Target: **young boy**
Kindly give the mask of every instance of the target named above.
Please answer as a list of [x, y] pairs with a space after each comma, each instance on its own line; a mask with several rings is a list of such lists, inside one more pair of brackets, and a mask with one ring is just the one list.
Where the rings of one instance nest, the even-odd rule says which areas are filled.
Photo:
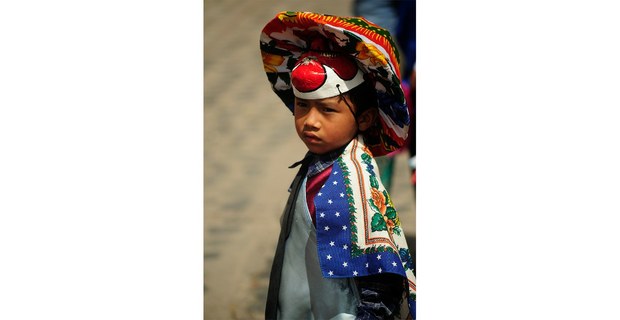
[[388, 195], [380, 181], [374, 156], [384, 155], [401, 147], [407, 136], [409, 117], [399, 79], [398, 53], [387, 31], [361, 18], [343, 17], [297, 12], [281, 12], [262, 29], [260, 45], [265, 71], [274, 91], [293, 113], [296, 132], [309, 151], [303, 159], [291, 167], [302, 165], [293, 182], [282, 220], [282, 228], [272, 268], [266, 310], [266, 319], [397, 319], [415, 318], [415, 279], [412, 259], [396, 212]]

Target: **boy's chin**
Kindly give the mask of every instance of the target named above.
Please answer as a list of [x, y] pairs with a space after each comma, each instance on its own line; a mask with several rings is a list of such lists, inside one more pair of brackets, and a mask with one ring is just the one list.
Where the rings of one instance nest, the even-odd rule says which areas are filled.
[[339, 149], [343, 147], [344, 146], [337, 146], [335, 147], [331, 146], [327, 146], [321, 145], [323, 146], [312, 145], [306, 144], [306, 146], [311, 153], [318, 155], [323, 155]]
[[319, 148], [311, 148], [307, 146], [308, 147], [308, 151], [312, 153], [317, 155], [321, 155], [325, 154], [329, 152], [329, 150], [327, 151], [324, 150]]
[[311, 144], [305, 144], [309, 152], [319, 155], [325, 154], [331, 151], [329, 147], [315, 145], [315, 144], [309, 145]]

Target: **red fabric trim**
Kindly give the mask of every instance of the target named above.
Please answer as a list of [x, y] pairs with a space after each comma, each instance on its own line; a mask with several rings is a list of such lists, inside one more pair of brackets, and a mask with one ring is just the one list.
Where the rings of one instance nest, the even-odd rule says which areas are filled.
[[311, 177], [309, 177], [306, 183], [306, 198], [309, 211], [314, 225], [316, 226], [316, 213], [314, 201], [315, 196], [316, 196], [321, 188], [325, 183], [329, 177], [331, 173], [333, 165], [315, 175]]

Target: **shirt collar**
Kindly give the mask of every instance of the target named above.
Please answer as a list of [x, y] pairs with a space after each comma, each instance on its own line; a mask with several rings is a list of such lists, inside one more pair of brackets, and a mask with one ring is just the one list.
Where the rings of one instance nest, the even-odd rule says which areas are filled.
[[308, 173], [308, 177], [311, 177], [317, 174], [330, 167], [343, 152], [347, 145], [322, 155], [315, 155], [310, 163]]
[[342, 153], [346, 148], [348, 144], [325, 154], [319, 155], [309, 152], [305, 156], [302, 160], [297, 162], [288, 168], [293, 168], [301, 164], [306, 163], [308, 166], [308, 177], [311, 177], [317, 174], [330, 167]]

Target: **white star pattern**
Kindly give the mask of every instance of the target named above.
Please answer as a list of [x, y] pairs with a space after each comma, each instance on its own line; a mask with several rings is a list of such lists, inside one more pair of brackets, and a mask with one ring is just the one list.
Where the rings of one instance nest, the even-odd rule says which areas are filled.
[[[372, 253], [361, 253], [360, 259], [349, 256], [358, 252], [350, 250], [358, 250], [357, 243], [353, 243], [351, 237], [356, 237], [351, 232], [357, 228], [360, 228], [358, 236], [364, 234], [366, 228], [361, 228], [352, 222], [351, 212], [349, 212], [351, 191], [347, 191], [350, 187], [347, 178], [349, 178], [348, 168], [339, 167], [342, 163], [334, 163], [331, 179], [325, 183], [315, 199], [316, 209], [317, 233], [324, 237], [318, 250], [321, 263], [332, 269], [324, 269], [324, 276], [328, 278], [347, 277], [357, 277], [374, 274], [380, 275], [398, 270], [403, 266], [397, 256], [385, 250]], [[344, 169], [341, 175], [340, 169]]]

